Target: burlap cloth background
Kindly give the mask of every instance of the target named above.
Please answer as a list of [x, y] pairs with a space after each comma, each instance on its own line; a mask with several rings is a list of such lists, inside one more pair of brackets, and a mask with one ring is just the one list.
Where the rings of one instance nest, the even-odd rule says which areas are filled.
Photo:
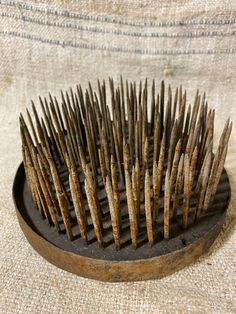
[[52, 266], [37, 254], [30, 246], [19, 228], [11, 196], [11, 189], [15, 171], [21, 160], [20, 139], [18, 129], [18, 120], [19, 112], [24, 112], [31, 99], [37, 101], [37, 95], [45, 95], [50, 91], [57, 96], [60, 91], [81, 82], [85, 85], [89, 79], [95, 84], [97, 79], [114, 75], [115, 81], [121, 73], [129, 79], [149, 78], [164, 79], [176, 86], [181, 82], [188, 91], [188, 98], [191, 102], [196, 88], [207, 92], [209, 103], [217, 109], [215, 134], [217, 139], [222, 129], [224, 120], [229, 116], [236, 122], [236, 1], [205, 0], [139, 1], [71, 1], [54, 0], [44, 1], [12, 1], [0, 1], [0, 313], [182, 313], [236, 313], [235, 291], [236, 267], [235, 251], [236, 237], [235, 220], [236, 184], [236, 140], [234, 127], [226, 165], [232, 185], [232, 200], [224, 229], [208, 254], [201, 258], [193, 265], [171, 276], [158, 281], [111, 284], [80, 278]]

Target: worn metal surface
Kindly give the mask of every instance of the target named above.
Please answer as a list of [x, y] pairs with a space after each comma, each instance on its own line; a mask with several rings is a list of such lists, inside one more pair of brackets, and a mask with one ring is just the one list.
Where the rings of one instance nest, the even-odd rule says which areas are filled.
[[193, 262], [209, 248], [217, 236], [224, 221], [226, 211], [230, 198], [230, 186], [227, 174], [225, 170], [223, 171], [214, 201], [211, 207], [207, 212], [206, 215], [202, 215], [198, 223], [193, 223], [184, 233], [180, 223], [173, 227], [171, 239], [167, 241], [162, 239], [163, 230], [160, 230], [160, 238], [152, 247], [148, 244], [146, 232], [138, 237], [138, 245], [136, 250], [133, 251], [129, 234], [125, 238], [125, 231], [121, 240], [122, 250], [116, 251], [112, 235], [112, 230], [107, 230], [105, 237], [105, 249], [99, 247], [95, 239], [85, 246], [82, 238], [76, 238], [71, 242], [63, 231], [58, 235], [57, 231], [43, 220], [35, 207], [25, 179], [25, 174], [23, 164], [21, 164], [16, 175], [13, 188], [13, 196], [20, 225], [27, 239], [36, 251], [50, 262], [61, 268], [81, 276], [106, 281], [118, 281], [141, 280], [160, 278], [180, 269]]

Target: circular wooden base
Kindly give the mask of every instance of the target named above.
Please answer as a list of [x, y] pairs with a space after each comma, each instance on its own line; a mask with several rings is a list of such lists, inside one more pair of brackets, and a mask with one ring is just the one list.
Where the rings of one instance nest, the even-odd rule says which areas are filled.
[[108, 239], [104, 248], [100, 248], [95, 241], [86, 246], [80, 237], [75, 238], [73, 241], [69, 241], [64, 233], [58, 234], [54, 228], [50, 226], [44, 221], [35, 207], [25, 179], [25, 173], [23, 163], [18, 167], [13, 186], [13, 196], [20, 225], [27, 239], [34, 249], [47, 260], [58, 267], [84, 277], [105, 281], [131, 281], [153, 279], [164, 277], [186, 266], [193, 262], [200, 256], [207, 251], [212, 244], [219, 233], [225, 218], [226, 211], [230, 198], [230, 186], [228, 176], [225, 170], [223, 171], [216, 195], [213, 203], [206, 213], [203, 213], [198, 223], [190, 225], [185, 232], [179, 228], [171, 235], [171, 239], [167, 241], [160, 238], [153, 247], [149, 246], [145, 238], [141, 236], [136, 251], [132, 247], [130, 241], [124, 239], [123, 247], [120, 251], [116, 251], [113, 241]]

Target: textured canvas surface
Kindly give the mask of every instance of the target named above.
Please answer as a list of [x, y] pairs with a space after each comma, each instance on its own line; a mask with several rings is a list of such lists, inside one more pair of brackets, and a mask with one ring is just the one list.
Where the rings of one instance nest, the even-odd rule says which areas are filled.
[[79, 81], [85, 87], [89, 79], [95, 85], [97, 78], [107, 78], [112, 75], [116, 81], [121, 73], [127, 79], [154, 78], [158, 81], [163, 79], [177, 87], [181, 82], [188, 91], [188, 99], [190, 103], [197, 88], [202, 92], [206, 91], [210, 106], [216, 108], [216, 120], [215, 137], [219, 137], [225, 119], [230, 115], [235, 125], [236, 115], [236, 5], [235, 1], [174, 0], [170, 1], [62, 1], [57, 0], [39, 1], [0, 1], [0, 313], [7, 313], [236, 313], [236, 274], [236, 230], [235, 226], [236, 186], [236, 147], [235, 126], [232, 133], [230, 148], [226, 164], [232, 186], [232, 199], [224, 228], [209, 253], [202, 257], [193, 265], [169, 277], [157, 281], [111, 284], [80, 278], [56, 268], [48, 263], [33, 250], [27, 242], [21, 231], [17, 221], [11, 195], [11, 189], [15, 171], [21, 160], [20, 138], [18, 130], [18, 117], [20, 112], [24, 112], [31, 99], [37, 102], [38, 95], [46, 95], [49, 91], [58, 96], [61, 90], [76, 86]]

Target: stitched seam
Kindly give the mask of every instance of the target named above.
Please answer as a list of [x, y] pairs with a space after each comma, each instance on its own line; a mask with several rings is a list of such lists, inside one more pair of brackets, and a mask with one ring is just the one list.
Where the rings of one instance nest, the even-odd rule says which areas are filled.
[[7, 36], [21, 38], [48, 44], [60, 46], [65, 47], [82, 48], [83, 49], [96, 50], [112, 52], [129, 53], [139, 54], [144, 55], [179, 55], [202, 54], [207, 55], [218, 54], [232, 54], [236, 53], [236, 49], [234, 48], [209, 49], [204, 50], [200, 49], [195, 49], [181, 50], [178, 49], [174, 50], [170, 49], [166, 50], [158, 49], [153, 50], [145, 49], [131, 49], [119, 47], [111, 47], [113, 46], [108, 47], [103, 45], [99, 45], [82, 43], [78, 43], [71, 41], [60, 40], [43, 38], [38, 36], [33, 35], [14, 31], [9, 32], [5, 31], [0, 31], [0, 34]]
[[213, 20], [205, 19], [188, 20], [170, 21], [162, 21], [158, 22], [148, 21], [141, 22], [124, 20], [114, 17], [102, 15], [93, 16], [88, 14], [74, 12], [66, 10], [57, 10], [52, 8], [48, 8], [44, 9], [33, 5], [11, 0], [12, 1], [0, 1], [0, 4], [4, 6], [16, 7], [22, 9], [34, 12], [44, 13], [56, 16], [60, 16], [82, 20], [99, 22], [106, 23], [123, 25], [139, 27], [169, 27], [176, 26], [199, 25], [230, 25], [236, 23], [236, 18], [226, 19], [211, 19]]
[[5, 12], [0, 12], [1, 17], [9, 18], [39, 25], [54, 27], [59, 28], [72, 29], [81, 31], [94, 33], [109, 34], [121, 36], [149, 38], [192, 38], [209, 37], [213, 37], [220, 36], [218, 37], [234, 36], [236, 33], [235, 29], [229, 32], [217, 31], [200, 31], [180, 33], [169, 33], [163, 32], [165, 33], [152, 32], [148, 33], [136, 32], [125, 31], [119, 30], [110, 30], [104, 29], [97, 27], [91, 27], [73, 24], [74, 23], [65, 23], [59, 22], [43, 21], [42, 19], [30, 17], [31, 16], [21, 15], [21, 16]]

